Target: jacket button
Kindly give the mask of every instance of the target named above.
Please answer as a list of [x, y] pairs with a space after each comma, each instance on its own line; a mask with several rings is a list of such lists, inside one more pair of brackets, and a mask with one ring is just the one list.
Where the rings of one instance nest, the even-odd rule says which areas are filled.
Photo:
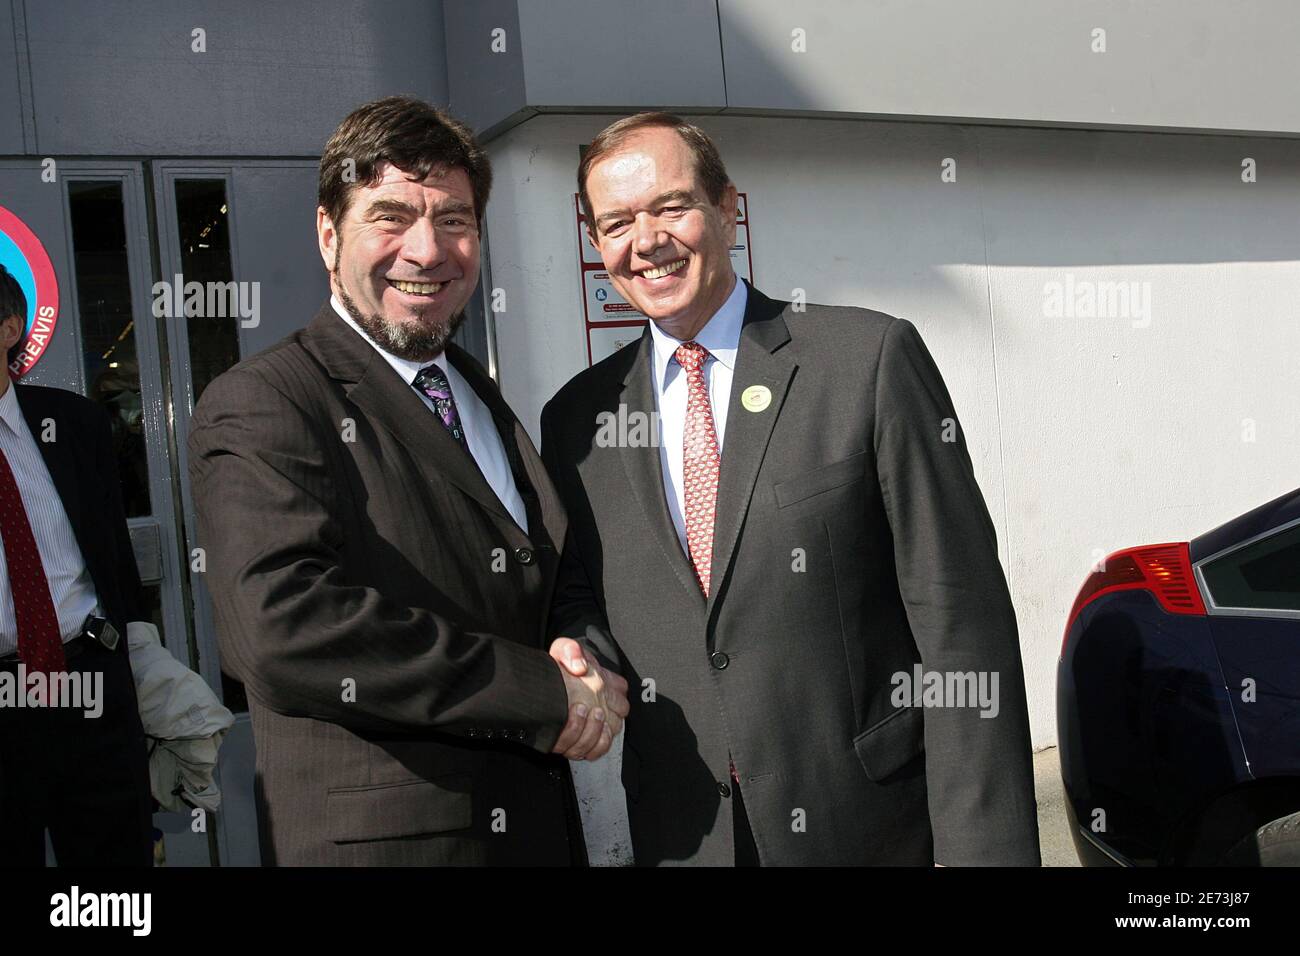
[[724, 798], [729, 798], [731, 791], [729, 785], [724, 782], [719, 782], [717, 786], [718, 793]]
[[479, 734], [478, 730], [472, 727], [467, 730], [467, 736], [471, 738], [476, 738]]
[[482, 731], [481, 734], [484, 737], [490, 739], [494, 737], [495, 733], [493, 729], [489, 728]]
[[715, 652], [710, 655], [711, 665], [716, 669], [721, 670], [726, 668], [729, 664], [729, 656], [722, 652]]
[[514, 553], [517, 561], [523, 565], [531, 565], [534, 561], [534, 554], [532, 550], [527, 548], [518, 548]]

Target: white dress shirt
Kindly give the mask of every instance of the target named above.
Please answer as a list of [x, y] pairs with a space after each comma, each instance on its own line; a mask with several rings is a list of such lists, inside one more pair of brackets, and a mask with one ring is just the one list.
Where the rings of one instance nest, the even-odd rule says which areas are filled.
[[380, 347], [350, 316], [335, 297], [331, 296], [331, 304], [338, 315], [382, 356], [406, 384], [424, 403], [431, 413], [438, 416], [431, 399], [412, 384], [420, 370], [430, 364], [436, 364], [446, 375], [470, 451], [490, 487], [521, 529], [527, 534], [528, 526], [525, 505], [517, 489], [501, 437], [492, 414], [467, 381], [447, 360], [445, 352], [438, 355], [431, 363], [408, 360], [391, 354]]
[[[51, 599], [56, 610], [60, 631], [65, 642], [78, 635], [88, 614], [101, 614], [95, 589], [61, 499], [36, 442], [22, 414], [15, 387], [11, 384], [0, 398], [0, 446], [13, 472], [48, 583]], [[12, 654], [17, 650], [17, 625], [4, 548], [0, 548], [0, 650], [0, 657]]]
[[[689, 555], [684, 519], [684, 454], [683, 445], [688, 393], [687, 375], [675, 358], [676, 349], [683, 343], [664, 332], [652, 321], [650, 325], [653, 347], [654, 388], [659, 418], [660, 455], [668, 508], [683, 550]], [[747, 301], [747, 290], [744, 282], [736, 277], [734, 287], [726, 301], [692, 340], [705, 348], [710, 355], [703, 368], [708, 387], [712, 412], [720, 455], [723, 448], [729, 401], [739, 342]]]

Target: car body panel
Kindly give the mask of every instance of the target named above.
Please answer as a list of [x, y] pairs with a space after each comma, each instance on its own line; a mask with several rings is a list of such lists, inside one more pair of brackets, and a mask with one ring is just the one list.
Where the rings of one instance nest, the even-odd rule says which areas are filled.
[[1076, 819], [1111, 851], [1138, 865], [1157, 863], [1181, 820], [1215, 795], [1249, 777], [1246, 761], [1209, 625], [1203, 616], [1169, 614], [1147, 590], [1128, 590], [1105, 594], [1081, 610], [1058, 666], [1058, 724], [1063, 782]]
[[[1188, 848], [1224, 840], [1223, 829], [1248, 825], [1251, 812], [1272, 813], [1300, 799], [1300, 614], [1288, 610], [1217, 607], [1207, 589], [1204, 569], [1229, 554], [1300, 525], [1300, 492], [1298, 488], [1189, 541], [1188, 551], [1207, 614], [1169, 613], [1148, 589], [1105, 591], [1083, 607], [1069, 629], [1058, 665], [1057, 700], [1058, 735], [1068, 814], [1080, 859], [1086, 864], [1156, 865], [1187, 859]], [[1283, 564], [1285, 595], [1292, 593], [1288, 564]], [[1274, 564], [1267, 577], [1271, 596]]]

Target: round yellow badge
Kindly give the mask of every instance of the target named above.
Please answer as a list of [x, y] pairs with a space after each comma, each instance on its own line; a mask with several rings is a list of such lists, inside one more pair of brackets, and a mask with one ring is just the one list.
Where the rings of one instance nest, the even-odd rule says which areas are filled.
[[768, 387], [760, 385], [746, 387], [741, 396], [742, 405], [748, 411], [757, 413], [766, 409], [770, 404], [772, 396]]

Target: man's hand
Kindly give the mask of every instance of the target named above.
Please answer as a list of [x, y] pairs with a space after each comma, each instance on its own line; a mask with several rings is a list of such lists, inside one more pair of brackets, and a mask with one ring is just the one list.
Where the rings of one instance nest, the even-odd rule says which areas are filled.
[[593, 659], [589, 659], [578, 642], [568, 638], [558, 638], [551, 646], [549, 653], [556, 661], [564, 678], [569, 701], [569, 717], [553, 749], [569, 759], [596, 760], [608, 751], [621, 728], [630, 708], [627, 698], [627, 682], [623, 677], [606, 669]]

